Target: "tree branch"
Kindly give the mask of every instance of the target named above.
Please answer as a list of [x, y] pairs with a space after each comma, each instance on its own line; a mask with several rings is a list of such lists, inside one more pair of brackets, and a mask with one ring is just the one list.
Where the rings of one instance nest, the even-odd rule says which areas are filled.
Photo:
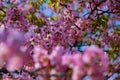
[[5, 12], [3, 13], [7, 13], [2, 9], [0, 7], [0, 11]]

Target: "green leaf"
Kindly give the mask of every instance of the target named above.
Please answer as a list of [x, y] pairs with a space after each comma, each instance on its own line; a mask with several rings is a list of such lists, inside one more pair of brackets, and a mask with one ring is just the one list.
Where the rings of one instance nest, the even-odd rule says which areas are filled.
[[108, 50], [110, 51], [107, 51], [109, 58], [115, 59], [114, 58], [114, 54], [112, 50]]
[[109, 16], [108, 15], [105, 15], [101, 16], [101, 18], [102, 19], [106, 22], [109, 20]]
[[115, 45], [116, 44], [112, 41], [113, 42], [110, 42], [111, 47], [113, 48]]

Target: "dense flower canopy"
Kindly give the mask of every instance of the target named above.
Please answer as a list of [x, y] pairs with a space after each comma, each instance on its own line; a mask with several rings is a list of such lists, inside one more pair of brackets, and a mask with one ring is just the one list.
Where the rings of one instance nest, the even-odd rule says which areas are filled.
[[120, 38], [120, 0], [0, 0], [0, 80], [119, 80], [120, 78], [120, 42], [119, 44]]

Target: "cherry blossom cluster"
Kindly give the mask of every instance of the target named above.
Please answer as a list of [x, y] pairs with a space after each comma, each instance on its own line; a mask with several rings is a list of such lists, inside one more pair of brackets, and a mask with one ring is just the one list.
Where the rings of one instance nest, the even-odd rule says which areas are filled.
[[[120, 47], [120, 42], [119, 44], [120, 38], [120, 1], [118, 0], [0, 0], [0, 80], [83, 80], [87, 77], [90, 80], [107, 80], [113, 78], [114, 74], [119, 74], [112, 80], [117, 80], [120, 76]], [[82, 47], [82, 41], [88, 46], [82, 51], [78, 50]]]
[[24, 52], [25, 52], [23, 44], [24, 44], [25, 40], [23, 34], [18, 31], [19, 30], [11, 29], [5, 29], [5, 28], [2, 24], [0, 35], [0, 48], [1, 46], [0, 51], [0, 66], [1, 68], [5, 66], [7, 69], [7, 70], [11, 71], [18, 70], [21, 68], [22, 68], [22, 67], [24, 63], [23, 58], [24, 60], [24, 54], [25, 56]]

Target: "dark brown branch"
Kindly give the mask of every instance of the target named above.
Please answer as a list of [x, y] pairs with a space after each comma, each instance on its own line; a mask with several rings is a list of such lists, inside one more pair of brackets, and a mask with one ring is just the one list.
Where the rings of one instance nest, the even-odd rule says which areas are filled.
[[5, 68], [1, 68], [0, 71], [0, 75], [2, 75], [8, 73], [9, 73]]
[[75, 23], [74, 26], [80, 30], [81, 30]]
[[[98, 8], [102, 3], [108, 1], [106, 0], [101, 0], [97, 5], [96, 3], [94, 9], [93, 9], [89, 12], [85, 15], [90, 14], [88, 17], [89, 18], [92, 13], [93, 15], [94, 11], [98, 10]], [[93, 1], [94, 1], [95, 0], [93, 0]]]

